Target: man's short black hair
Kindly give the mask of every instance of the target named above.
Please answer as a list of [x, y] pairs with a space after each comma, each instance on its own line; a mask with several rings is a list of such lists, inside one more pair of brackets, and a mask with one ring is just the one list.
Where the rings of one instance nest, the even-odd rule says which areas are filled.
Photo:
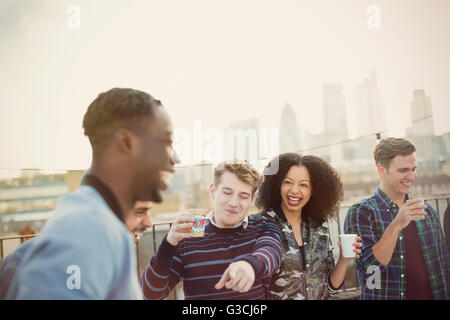
[[108, 91], [101, 93], [89, 106], [87, 111], [84, 116], [83, 123], [84, 133], [89, 139], [93, 149], [96, 152], [101, 152], [109, 143], [118, 129], [124, 128], [135, 132], [139, 132], [140, 122], [145, 118], [153, 119], [155, 108], [161, 106], [161, 102], [145, 92], [128, 88], [113, 88]]

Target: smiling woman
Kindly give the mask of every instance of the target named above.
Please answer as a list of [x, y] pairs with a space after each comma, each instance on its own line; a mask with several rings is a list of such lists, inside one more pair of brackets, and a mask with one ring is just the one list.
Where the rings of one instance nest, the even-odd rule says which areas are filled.
[[[325, 161], [318, 157], [309, 155], [303, 156], [293, 153], [284, 153], [273, 159], [266, 169], [279, 163], [279, 170], [274, 174], [267, 174], [272, 170], [267, 170], [257, 198], [257, 206], [264, 211], [254, 216], [257, 219], [268, 219], [277, 222], [282, 232], [283, 240], [283, 259], [279, 272], [273, 275], [270, 284], [270, 299], [326, 299], [343, 285], [346, 271], [349, 263], [353, 258], [344, 258], [341, 253], [337, 265], [335, 265], [328, 229], [323, 223], [332, 218], [338, 213], [343, 194], [343, 189], [341, 181], [336, 171]], [[358, 242], [354, 250], [356, 259], [358, 257], [360, 244]]]
[[[343, 195], [343, 190], [342, 183], [337, 172], [325, 161], [315, 156], [309, 155], [303, 156], [293, 153], [285, 153], [273, 159], [266, 168], [279, 161], [279, 169], [276, 175], [264, 175], [264, 181], [259, 190], [256, 205], [260, 208], [266, 210], [272, 210], [284, 204], [287, 208], [295, 209], [286, 201], [282, 202], [283, 194], [294, 181], [294, 174], [298, 175], [297, 179], [300, 179], [299, 190], [309, 189], [308, 193], [303, 193], [303, 197], [309, 194], [310, 199], [306, 202], [306, 197], [301, 202], [301, 216], [310, 218], [316, 223], [320, 225], [328, 219], [334, 218], [339, 211], [340, 205]], [[302, 193], [294, 190], [295, 193], [288, 194], [296, 199]], [[288, 172], [294, 167], [299, 168], [297, 172]]]

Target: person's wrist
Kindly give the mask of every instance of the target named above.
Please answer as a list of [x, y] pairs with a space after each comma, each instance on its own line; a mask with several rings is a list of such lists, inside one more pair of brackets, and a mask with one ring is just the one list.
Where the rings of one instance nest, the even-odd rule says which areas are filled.
[[236, 262], [245, 262], [251, 269], [255, 278], [260, 275], [263, 271], [263, 265], [262, 263], [257, 257], [253, 256], [250, 255]]
[[166, 240], [169, 244], [173, 246], [177, 246], [178, 244], [178, 242], [174, 241], [176, 240], [172, 238], [170, 234], [171, 233], [169, 233], [166, 238]]
[[[344, 267], [348, 267], [348, 266], [350, 263], [354, 258], [347, 258], [343, 257], [342, 253], [339, 259], [337, 264]], [[356, 253], [355, 254], [356, 256]]]
[[397, 216], [391, 223], [388, 227], [390, 229], [392, 233], [398, 236], [398, 235], [402, 229], [400, 225], [400, 223]]

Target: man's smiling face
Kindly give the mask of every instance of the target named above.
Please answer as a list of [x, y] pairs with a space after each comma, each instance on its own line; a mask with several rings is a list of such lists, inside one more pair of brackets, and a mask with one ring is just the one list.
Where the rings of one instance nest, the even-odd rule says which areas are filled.
[[254, 205], [255, 199], [252, 186], [249, 184], [240, 180], [236, 175], [228, 171], [225, 171], [222, 176], [219, 185], [211, 185], [211, 195], [214, 201], [214, 220], [217, 225], [222, 228], [232, 228], [244, 219], [248, 211], [248, 209]]
[[411, 193], [412, 186], [415, 180], [416, 176], [416, 157], [414, 153], [406, 156], [399, 155], [392, 159], [389, 164], [388, 169], [380, 164], [378, 165], [379, 171], [381, 178], [383, 189], [388, 195], [399, 196], [405, 195]]

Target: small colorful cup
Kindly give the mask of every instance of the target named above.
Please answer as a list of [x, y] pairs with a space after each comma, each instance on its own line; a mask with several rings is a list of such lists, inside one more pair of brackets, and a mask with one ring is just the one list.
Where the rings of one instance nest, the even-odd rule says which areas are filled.
[[203, 209], [188, 209], [188, 212], [190, 212], [195, 215], [195, 217], [194, 224], [192, 228], [191, 235], [194, 237], [203, 237], [206, 225], [206, 220], [207, 210]]
[[354, 244], [356, 240], [357, 234], [341, 234], [339, 236], [342, 248], [344, 258], [353, 258], [356, 256], [356, 252], [354, 251], [355, 247], [352, 245]]

